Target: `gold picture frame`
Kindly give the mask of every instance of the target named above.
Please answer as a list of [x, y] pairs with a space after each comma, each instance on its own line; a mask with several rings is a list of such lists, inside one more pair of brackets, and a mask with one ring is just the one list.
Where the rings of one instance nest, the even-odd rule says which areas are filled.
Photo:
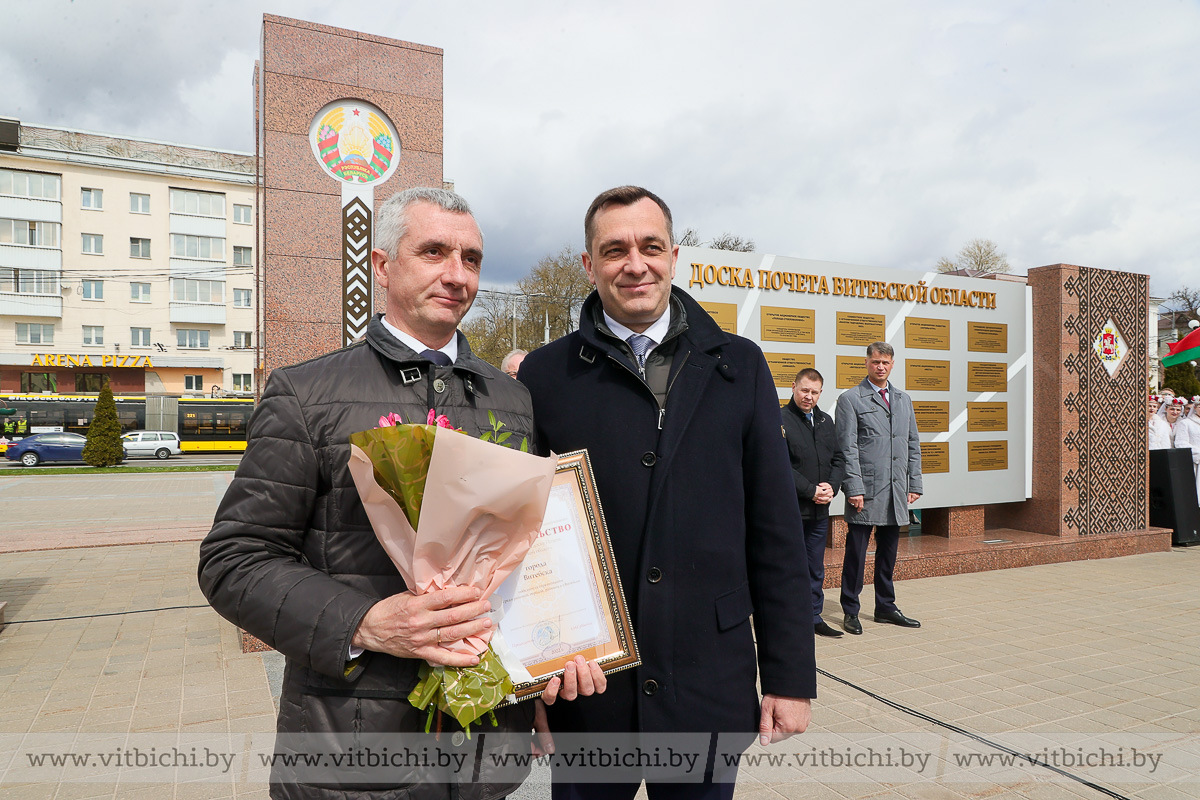
[[641, 665], [637, 646], [587, 451], [582, 450], [560, 455], [542, 531], [507, 587], [508, 597], [498, 590], [496, 599], [503, 603], [504, 615], [498, 626], [508, 646], [516, 652], [534, 680], [515, 683], [514, 693], [518, 701], [539, 695], [551, 678], [562, 675], [568, 661], [579, 655], [597, 662], [606, 674]]

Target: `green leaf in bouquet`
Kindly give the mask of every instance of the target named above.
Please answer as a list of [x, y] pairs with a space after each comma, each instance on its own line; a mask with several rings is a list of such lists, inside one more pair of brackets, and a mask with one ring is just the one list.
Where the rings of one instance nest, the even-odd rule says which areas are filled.
[[372, 463], [376, 482], [396, 500], [415, 530], [417, 526], [436, 432], [436, 426], [414, 424], [403, 424], [394, 426], [377, 428], [352, 434], [349, 438], [350, 443], [360, 448]]

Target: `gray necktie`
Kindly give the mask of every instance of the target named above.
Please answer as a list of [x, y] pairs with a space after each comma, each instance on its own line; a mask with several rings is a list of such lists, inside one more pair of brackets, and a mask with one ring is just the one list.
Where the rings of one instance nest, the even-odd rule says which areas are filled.
[[812, 412], [804, 412], [808, 423], [811, 427], [813, 424], [813, 416]]
[[633, 334], [627, 340], [637, 360], [639, 368], [644, 369], [646, 354], [653, 347], [654, 343], [650, 337], [640, 334]]

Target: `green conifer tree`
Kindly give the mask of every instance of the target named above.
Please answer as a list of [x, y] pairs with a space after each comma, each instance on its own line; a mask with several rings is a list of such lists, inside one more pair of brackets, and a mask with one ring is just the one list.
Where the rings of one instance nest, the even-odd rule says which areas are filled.
[[104, 467], [118, 465], [125, 459], [121, 438], [121, 431], [114, 398], [108, 380], [106, 380], [94, 408], [92, 420], [88, 427], [87, 442], [82, 453], [84, 461], [94, 467]]
[[1187, 362], [1166, 368], [1164, 378], [1163, 385], [1173, 389], [1178, 396], [1188, 398], [1200, 394], [1200, 382], [1196, 376], [1196, 368]]

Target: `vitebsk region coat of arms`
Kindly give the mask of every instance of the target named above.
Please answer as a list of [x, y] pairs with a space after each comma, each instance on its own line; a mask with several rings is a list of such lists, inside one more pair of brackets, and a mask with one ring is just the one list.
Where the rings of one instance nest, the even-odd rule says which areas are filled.
[[323, 109], [316, 118], [312, 133], [312, 142], [315, 155], [330, 175], [348, 183], [371, 184], [385, 179], [393, 170], [397, 155], [395, 133], [386, 117], [380, 111], [369, 104], [358, 101], [339, 101]]
[[1093, 343], [1093, 348], [1109, 375], [1113, 376], [1127, 354], [1128, 346], [1122, 335], [1110, 317], [1102, 328]]

